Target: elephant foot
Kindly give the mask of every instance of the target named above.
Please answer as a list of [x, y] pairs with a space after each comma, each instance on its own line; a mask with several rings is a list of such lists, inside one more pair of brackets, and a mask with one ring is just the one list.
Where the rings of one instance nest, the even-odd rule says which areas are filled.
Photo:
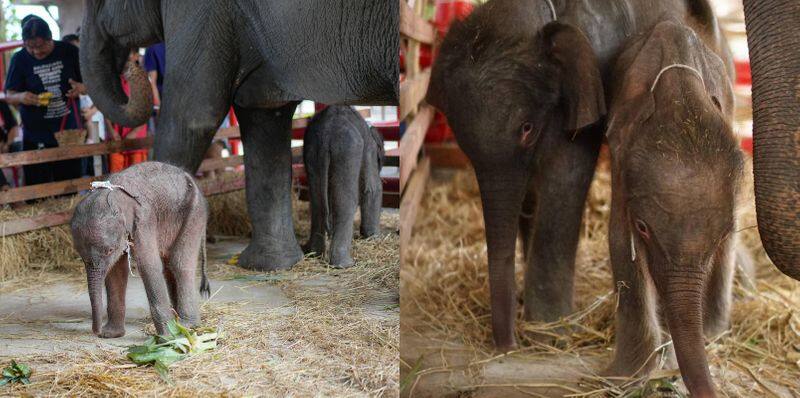
[[380, 229], [378, 228], [374, 229], [370, 228], [371, 229], [361, 229], [360, 233], [360, 237], [363, 239], [368, 239], [376, 236], [380, 234]]
[[179, 321], [184, 327], [189, 328], [194, 328], [200, 324], [200, 317], [198, 312], [191, 314], [182, 314], [178, 312]]
[[248, 269], [266, 272], [290, 269], [294, 265], [302, 260], [303, 253], [298, 245], [293, 248], [279, 250], [268, 248], [261, 244], [252, 241], [245, 250], [240, 255], [238, 261], [238, 266]]
[[510, 344], [507, 344], [499, 345], [495, 347], [495, 351], [500, 354], [506, 354], [510, 352], [518, 350], [518, 346], [515, 341]]
[[324, 255], [325, 251], [325, 243], [324, 238], [322, 241], [316, 240], [310, 240], [302, 246], [303, 253], [312, 257], [319, 257]]
[[125, 330], [124, 326], [119, 326], [107, 324], [103, 326], [101, 331], [98, 335], [98, 337], [103, 338], [116, 338], [121, 337], [125, 335]]
[[555, 322], [570, 315], [573, 311], [571, 301], [571, 297], [565, 298], [563, 293], [559, 294], [555, 294], [547, 295], [541, 294], [539, 295], [527, 294], [524, 300], [524, 319], [529, 322]]
[[355, 263], [353, 259], [350, 254], [349, 250], [343, 248], [337, 249], [332, 248], [330, 255], [329, 263], [331, 267], [336, 268], [342, 269], [352, 267]]
[[641, 361], [631, 362], [626, 362], [617, 358], [616, 358], [604, 369], [599, 372], [599, 376], [607, 378], [623, 380], [622, 379], [637, 377], [649, 374], [655, 367], [657, 358], [653, 357], [645, 364], [643, 366]]
[[332, 268], [343, 269], [351, 267], [356, 264], [355, 263], [351, 256], [347, 256], [342, 258], [336, 258], [332, 257], [329, 264]]
[[540, 344], [562, 348], [569, 339], [572, 330], [568, 327], [562, 326], [550, 327], [538, 329], [534, 328], [527, 328], [523, 333], [525, 338]]

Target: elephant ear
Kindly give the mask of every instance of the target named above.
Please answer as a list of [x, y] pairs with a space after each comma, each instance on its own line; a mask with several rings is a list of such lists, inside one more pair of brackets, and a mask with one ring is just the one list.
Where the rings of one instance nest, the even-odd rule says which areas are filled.
[[563, 124], [564, 130], [573, 132], [596, 123], [602, 119], [606, 113], [605, 94], [598, 60], [587, 37], [575, 26], [559, 22], [551, 22], [544, 27], [542, 31], [545, 53], [550, 60], [561, 69], [561, 100], [564, 107], [564, 117]]

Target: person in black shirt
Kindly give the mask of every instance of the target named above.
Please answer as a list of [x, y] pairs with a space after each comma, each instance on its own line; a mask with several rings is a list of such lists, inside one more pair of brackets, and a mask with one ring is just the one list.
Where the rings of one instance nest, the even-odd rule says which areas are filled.
[[[55, 133], [63, 129], [78, 129], [77, 97], [85, 92], [80, 73], [77, 47], [70, 44], [53, 40], [49, 27], [44, 20], [36, 17], [27, 19], [22, 30], [24, 49], [14, 54], [10, 63], [5, 86], [8, 103], [19, 106], [23, 129], [23, 150], [30, 150], [57, 147]], [[74, 159], [48, 163], [24, 166], [25, 184], [28, 185], [79, 178], [81, 174], [81, 159]], [[50, 101], [40, 102], [41, 93], [51, 93]]]
[[[18, 123], [10, 108], [6, 102], [0, 102], [0, 153], [5, 153], [9, 152], [10, 146], [14, 139], [19, 128]], [[2, 191], [10, 189], [10, 185], [0, 169], [0, 191]]]

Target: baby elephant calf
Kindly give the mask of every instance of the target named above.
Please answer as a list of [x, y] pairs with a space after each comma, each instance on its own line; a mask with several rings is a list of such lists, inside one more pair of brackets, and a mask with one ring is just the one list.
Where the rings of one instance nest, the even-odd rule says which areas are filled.
[[[176, 167], [156, 162], [146, 162], [131, 167], [110, 177], [109, 182], [93, 183], [93, 190], [75, 209], [71, 225], [74, 247], [85, 263], [92, 310], [93, 332], [103, 338], [121, 337], [125, 334], [125, 298], [131, 255], [134, 259], [144, 284], [157, 334], [165, 334], [167, 322], [173, 317], [173, 308], [185, 325], [193, 326], [200, 320], [195, 276], [199, 251], [203, 253], [201, 292], [208, 296], [209, 286], [205, 271], [205, 237], [208, 212], [206, 200], [191, 175]], [[106, 286], [108, 301], [108, 321], [102, 328], [102, 283]]]
[[716, 336], [729, 325], [737, 189], [742, 175], [743, 157], [732, 131], [733, 97], [727, 53], [719, 43], [705, 38], [718, 36], [698, 34], [688, 26], [668, 21], [657, 25], [652, 31], [624, 51], [616, 66], [617, 85], [609, 112], [608, 140], [612, 158], [612, 201], [609, 233], [611, 262], [619, 296], [617, 315], [616, 355], [608, 374], [636, 377], [638, 371], [650, 371], [656, 364], [658, 355], [652, 355], [662, 343], [662, 323], [670, 333], [681, 374], [692, 397], [711, 397], [715, 394], [706, 359], [704, 338]]
[[354, 263], [350, 253], [352, 243], [354, 214], [360, 202], [361, 209], [361, 236], [369, 237], [379, 233], [380, 214], [382, 201], [382, 185], [380, 174], [384, 155], [383, 140], [379, 132], [368, 125], [358, 112], [348, 106], [331, 106], [316, 114], [311, 120], [305, 133], [303, 154], [305, 167], [308, 177], [311, 211], [311, 235], [304, 248], [304, 252], [322, 255], [325, 251], [325, 237], [328, 232], [332, 234], [329, 262], [334, 267], [349, 267]]

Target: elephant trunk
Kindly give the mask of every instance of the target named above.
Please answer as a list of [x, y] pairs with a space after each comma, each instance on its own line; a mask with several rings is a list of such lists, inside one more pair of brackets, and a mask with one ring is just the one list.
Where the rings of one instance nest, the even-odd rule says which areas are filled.
[[[98, 5], [87, 2], [82, 28], [80, 57], [81, 71], [87, 90], [93, 101], [104, 115], [113, 122], [130, 127], [136, 127], [146, 123], [152, 112], [152, 92], [145, 72], [140, 66], [127, 61], [131, 49], [118, 45], [103, 31], [97, 18]], [[130, 89], [130, 97], [126, 95], [121, 84], [120, 75], [124, 73]]]
[[684, 383], [693, 397], [707, 398], [716, 396], [714, 387], [709, 370], [705, 350], [703, 324], [703, 303], [707, 274], [697, 271], [671, 271], [655, 282], [664, 305], [667, 323]]
[[744, 0], [746, 23], [753, 79], [752, 97], [754, 120], [754, 178], [757, 216], [759, 229], [764, 247], [770, 258], [781, 271], [792, 278], [800, 280], [800, 51], [800, 4], [795, 0]]
[[482, 202], [486, 233], [491, 303], [492, 325], [494, 341], [497, 348], [502, 351], [509, 351], [515, 348], [514, 322], [516, 317], [515, 272], [515, 252], [518, 222], [522, 201], [524, 197], [526, 178], [518, 171], [501, 172], [494, 171], [489, 173], [477, 173]]
[[101, 331], [103, 318], [103, 298], [104, 274], [100, 269], [94, 268], [92, 269], [87, 269], [88, 291], [91, 304], [92, 318], [92, 330], [95, 335], [99, 335]]

